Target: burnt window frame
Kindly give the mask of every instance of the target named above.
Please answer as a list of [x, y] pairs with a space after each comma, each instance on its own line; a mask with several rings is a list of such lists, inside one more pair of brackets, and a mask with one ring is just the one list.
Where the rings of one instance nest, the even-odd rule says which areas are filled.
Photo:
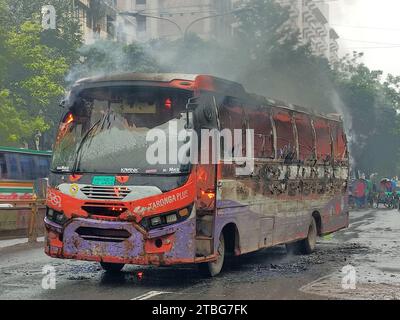
[[[293, 116], [297, 132], [297, 140], [298, 156], [298, 160], [304, 162], [308, 160], [314, 160], [317, 158], [316, 137], [316, 133], [314, 125], [313, 117], [306, 113], [296, 112]], [[312, 149], [309, 155], [310, 156], [309, 158], [305, 158], [303, 159], [301, 151], [301, 146], [306, 146], [301, 142], [304, 140], [300, 139], [298, 122], [299, 118], [297, 117], [303, 117], [307, 120], [309, 127], [311, 131], [310, 133], [312, 138]]]
[[[314, 117], [313, 120], [313, 128], [314, 126], [316, 141], [315, 139], [316, 151], [316, 158], [318, 163], [326, 163], [324, 162], [330, 161], [331, 162], [334, 158], [333, 143], [332, 132], [329, 119], [324, 118], [320, 118]], [[317, 121], [318, 122], [325, 122], [326, 126], [323, 128], [326, 129], [329, 137], [330, 148], [330, 154], [328, 155], [325, 154], [324, 156], [330, 156], [328, 157], [324, 159], [324, 158], [320, 156], [318, 146], [320, 145], [319, 142], [319, 138], [320, 136], [317, 131], [321, 129], [316, 126]]]
[[[282, 161], [289, 161], [291, 162], [298, 161], [298, 139], [296, 133], [296, 124], [294, 120], [294, 111], [283, 108], [276, 107], [272, 107], [271, 118], [273, 123], [274, 131], [274, 136], [275, 156], [275, 160]], [[291, 159], [287, 159], [288, 155], [282, 158], [280, 154], [280, 147], [278, 141], [279, 137], [277, 122], [277, 118], [278, 114], [283, 112], [287, 114], [290, 118], [289, 122], [291, 126], [291, 130], [292, 134], [293, 142], [292, 152], [291, 153], [295, 156]]]

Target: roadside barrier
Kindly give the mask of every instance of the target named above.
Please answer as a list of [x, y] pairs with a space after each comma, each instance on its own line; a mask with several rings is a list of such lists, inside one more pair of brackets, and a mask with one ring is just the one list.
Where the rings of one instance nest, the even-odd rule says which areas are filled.
[[43, 220], [45, 209], [45, 199], [36, 199], [33, 197], [32, 199], [22, 200], [0, 200], [0, 238], [13, 238], [28, 237], [29, 243], [36, 243], [39, 235], [41, 234], [44, 227]]

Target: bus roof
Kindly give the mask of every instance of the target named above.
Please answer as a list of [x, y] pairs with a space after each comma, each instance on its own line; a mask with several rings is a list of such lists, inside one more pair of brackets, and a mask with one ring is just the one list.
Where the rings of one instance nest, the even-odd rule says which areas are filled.
[[49, 151], [40, 151], [28, 149], [20, 148], [8, 147], [4, 147], [0, 146], [0, 152], [16, 153], [29, 154], [34, 155], [51, 156], [53, 152]]
[[122, 73], [118, 74], [115, 74], [103, 76], [91, 77], [81, 79], [77, 81], [77, 84], [89, 83], [93, 83], [113, 81], [141, 81], [164, 82], [171, 82], [174, 80], [178, 80], [195, 81], [198, 75], [194, 74], [189, 74], [167, 73]]
[[74, 87], [82, 87], [95, 85], [110, 82], [124, 82], [157, 83], [170, 84], [174, 87], [190, 90], [196, 89], [200, 90], [220, 92], [233, 97], [250, 99], [258, 103], [271, 107], [275, 107], [290, 110], [323, 118], [333, 121], [341, 122], [343, 118], [338, 114], [331, 114], [327, 115], [319, 112], [312, 108], [307, 108], [296, 105], [290, 104], [277, 100], [247, 92], [243, 86], [236, 82], [209, 75], [199, 74], [161, 73], [121, 73], [117, 74], [86, 78], [77, 81]]

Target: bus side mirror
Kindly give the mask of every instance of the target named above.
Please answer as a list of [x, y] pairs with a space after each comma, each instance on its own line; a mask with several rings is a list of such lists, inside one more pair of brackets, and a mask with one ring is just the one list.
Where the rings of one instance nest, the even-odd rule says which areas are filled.
[[193, 97], [195, 98], [190, 98], [188, 101], [188, 102], [186, 106], [186, 110], [190, 112], [190, 111], [192, 112], [196, 110], [199, 104], [199, 98], [197, 97]]
[[38, 199], [46, 199], [47, 197], [48, 178], [41, 178], [34, 181], [34, 193]]
[[194, 98], [190, 98], [186, 106], [186, 112], [187, 118], [186, 129], [188, 129], [192, 127], [190, 123], [190, 113], [194, 113], [194, 112], [198, 107], [198, 98], [196, 97]]

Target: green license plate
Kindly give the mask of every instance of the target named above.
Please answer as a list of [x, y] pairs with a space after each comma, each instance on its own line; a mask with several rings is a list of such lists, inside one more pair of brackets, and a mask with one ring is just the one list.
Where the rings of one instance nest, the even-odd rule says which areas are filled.
[[102, 186], [114, 186], [115, 184], [116, 178], [112, 176], [95, 176], [94, 178], [93, 176], [92, 183], [93, 185]]

